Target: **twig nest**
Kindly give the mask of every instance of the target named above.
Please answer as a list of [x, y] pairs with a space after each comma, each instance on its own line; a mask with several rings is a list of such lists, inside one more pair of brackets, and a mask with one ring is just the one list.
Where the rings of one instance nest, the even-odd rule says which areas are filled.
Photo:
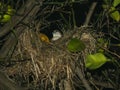
[[84, 32], [81, 34], [81, 38], [80, 39], [84, 42], [86, 46], [86, 50], [88, 50], [85, 52], [91, 53], [95, 51], [96, 49], [96, 39], [92, 36], [94, 35], [91, 35], [95, 33], [85, 32]]
[[82, 32], [81, 38], [82, 42], [83, 40], [86, 45], [91, 44], [92, 46], [92, 43], [95, 44], [95, 40], [91, 33], [89, 32], [84, 32], [83, 34]]
[[[54, 89], [57, 85], [58, 88], [62, 88], [58, 86], [61, 85], [62, 85], [62, 80], [68, 81], [66, 80], [72, 80], [76, 74], [75, 72], [80, 72], [75, 70], [76, 67], [83, 66], [84, 58], [82, 54], [83, 51], [91, 50], [91, 46], [92, 48], [94, 45], [94, 38], [91, 37], [91, 34], [87, 36], [88, 35], [84, 34], [82, 36], [81, 30], [79, 30], [76, 32], [75, 32], [76, 30], [73, 30], [64, 32], [64, 36], [62, 38], [62, 34], [59, 32], [54, 32], [52, 36], [56, 38], [52, 39], [56, 41], [48, 43], [41, 41], [45, 41], [49, 42], [49, 38], [45, 35], [41, 34], [41, 37], [38, 32], [38, 34], [31, 30], [26, 30], [19, 38], [18, 44], [16, 49], [12, 57], [13, 58], [19, 61], [19, 60], [23, 60], [27, 62], [25, 64], [24, 61], [22, 65], [21, 65], [22, 62], [18, 62], [21, 63], [16, 66], [20, 68], [18, 69], [17, 69], [16, 73], [20, 72], [24, 72], [19, 74], [25, 74], [25, 76], [27, 76], [26, 74], [32, 73], [33, 81], [34, 82], [39, 82], [40, 86], [42, 84], [43, 88], [47, 86], [52, 89], [53, 87]], [[86, 45], [88, 45], [88, 44], [92, 45], [86, 49]], [[73, 81], [74, 82], [69, 83], [69, 86], [72, 86], [72, 83], [77, 83]], [[76, 39], [73, 39], [73, 35], [76, 34]], [[46, 83], [41, 82], [44, 80]], [[15, 69], [16, 71], [16, 68], [13, 68], [13, 70]], [[26, 68], [26, 71], [23, 69]], [[40, 90], [44, 90], [46, 89], [42, 89]], [[82, 52], [81, 53], [80, 51], [82, 50]], [[67, 51], [70, 50], [70, 52]], [[43, 39], [41, 40], [39, 39]], [[21, 76], [23, 75], [19, 75]], [[50, 85], [51, 87], [49, 87]], [[89, 41], [86, 41], [87, 40]], [[80, 62], [82, 63], [79, 63]]]

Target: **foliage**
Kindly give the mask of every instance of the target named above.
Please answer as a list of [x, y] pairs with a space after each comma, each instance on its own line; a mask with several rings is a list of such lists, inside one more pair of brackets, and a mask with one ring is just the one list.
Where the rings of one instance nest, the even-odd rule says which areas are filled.
[[1, 9], [0, 14], [0, 23], [5, 23], [9, 21], [14, 13], [15, 13], [15, 10], [9, 5], [3, 4], [5, 3], [0, 2], [0, 11]]
[[85, 48], [85, 44], [80, 40], [76, 38], [72, 38], [68, 43], [67, 45], [67, 49], [72, 52], [79, 52], [84, 50]]
[[104, 64], [109, 61], [104, 54], [100, 53], [94, 53], [96, 54], [87, 55], [85, 64], [86, 68], [87, 68], [91, 70], [98, 69], [99, 68]]
[[118, 22], [120, 21], [120, 14], [119, 9], [118, 11], [116, 7], [119, 5], [120, 5], [120, 0], [114, 0], [112, 3], [112, 5], [109, 4], [110, 1], [104, 0], [105, 4], [103, 4], [103, 8], [105, 9], [109, 9], [109, 14], [112, 19]]
[[115, 7], [119, 5], [120, 4], [120, 0], [114, 0], [113, 3], [114, 8]]

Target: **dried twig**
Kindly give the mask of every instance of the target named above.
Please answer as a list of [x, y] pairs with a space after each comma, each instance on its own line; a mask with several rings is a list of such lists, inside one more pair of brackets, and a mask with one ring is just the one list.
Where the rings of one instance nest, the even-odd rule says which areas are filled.
[[83, 25], [83, 26], [87, 26], [89, 23], [92, 15], [94, 11], [97, 4], [97, 2], [93, 2], [92, 4], [86, 17], [86, 19]]
[[110, 88], [114, 89], [114, 87], [112, 86], [113, 85], [108, 82], [102, 82], [95, 80], [91, 80], [93, 81], [89, 81], [91, 82], [98, 86], [105, 87], [106, 88]]
[[81, 70], [77, 67], [76, 70], [78, 75], [86, 89], [87, 90], [92, 90], [92, 89], [89, 84], [87, 80], [85, 78]]
[[[18, 86], [12, 81], [6, 76], [8, 75], [5, 75], [5, 73], [1, 71], [0, 72], [0, 90], [27, 90], [23, 88]], [[1, 89], [2, 88], [4, 89]]]

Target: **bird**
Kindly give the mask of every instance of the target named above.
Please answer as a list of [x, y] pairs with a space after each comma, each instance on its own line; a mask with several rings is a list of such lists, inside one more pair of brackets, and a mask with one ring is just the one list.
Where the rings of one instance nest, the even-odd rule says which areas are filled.
[[59, 30], [47, 30], [49, 31], [43, 30], [45, 31], [40, 31], [40, 35], [39, 33], [40, 39], [41, 41], [49, 43], [50, 42], [58, 40], [63, 36], [63, 32]]

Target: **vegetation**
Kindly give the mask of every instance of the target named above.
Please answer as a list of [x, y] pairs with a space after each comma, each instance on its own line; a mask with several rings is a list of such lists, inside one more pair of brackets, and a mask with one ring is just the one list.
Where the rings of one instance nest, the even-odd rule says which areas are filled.
[[[0, 77], [2, 77], [0, 80], [0, 89], [5, 90], [22, 90], [83, 90], [119, 90], [120, 88], [120, 53], [120, 29], [120, 0], [103, 0], [99, 1], [83, 0], [16, 0], [1, 0], [0, 5]], [[54, 36], [57, 38], [52, 41]]]

